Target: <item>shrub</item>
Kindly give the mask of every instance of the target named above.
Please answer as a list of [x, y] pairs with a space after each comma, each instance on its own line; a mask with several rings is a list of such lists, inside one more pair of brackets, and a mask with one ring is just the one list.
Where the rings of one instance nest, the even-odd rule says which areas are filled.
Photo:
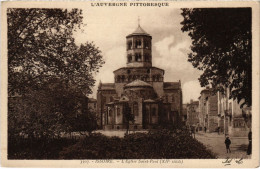
[[129, 159], [183, 159], [187, 158], [191, 159], [208, 158], [215, 158], [214, 154], [205, 148], [205, 146], [190, 136], [188, 132], [184, 130], [177, 129], [173, 131], [165, 130], [161, 130], [151, 131], [147, 133], [136, 133], [127, 135], [123, 138], [115, 137], [107, 137], [103, 135], [99, 134], [92, 135], [85, 138], [81, 140], [77, 143], [64, 149], [60, 153], [60, 158], [63, 159]]

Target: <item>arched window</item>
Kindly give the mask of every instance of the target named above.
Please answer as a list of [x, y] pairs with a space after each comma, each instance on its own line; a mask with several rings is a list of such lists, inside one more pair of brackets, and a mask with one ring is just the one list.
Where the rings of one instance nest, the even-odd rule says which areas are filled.
[[137, 62], [141, 61], [141, 53], [135, 53], [135, 61], [139, 61]]
[[108, 114], [109, 117], [112, 117], [112, 111], [113, 110], [109, 109]]
[[136, 40], [135, 43], [135, 48], [141, 48], [142, 46], [141, 40]]
[[153, 81], [156, 81], [156, 76], [154, 74], [152, 77]]
[[168, 97], [169, 96], [165, 95], [165, 102], [168, 103]]
[[139, 112], [138, 114], [138, 104], [135, 102], [133, 105], [133, 112], [135, 116], [138, 116]]
[[128, 54], [127, 59], [128, 57], [128, 63], [132, 61], [132, 54]]
[[172, 103], [176, 102], [175, 101], [174, 95], [172, 95]]
[[128, 41], [128, 50], [132, 49], [132, 41]]
[[150, 48], [149, 45], [149, 41], [145, 40], [147, 41], [144, 41], [144, 45], [145, 49], [149, 49]]
[[125, 81], [125, 77], [126, 76], [122, 75], [121, 80], [123, 83]]
[[145, 77], [145, 81], [150, 81], [149, 78], [149, 76], [147, 74]]
[[152, 109], [152, 116], [156, 116], [157, 112], [156, 114], [156, 108], [154, 106]]
[[120, 108], [117, 108], [117, 116], [120, 116]]
[[156, 77], [156, 81], [160, 81], [160, 75], [157, 75]]
[[145, 62], [150, 62], [150, 56], [147, 52], [145, 55]]
[[128, 79], [129, 82], [132, 81], [132, 76], [130, 75], [129, 74]]
[[119, 76], [117, 76], [117, 82], [120, 82], [121, 77]]

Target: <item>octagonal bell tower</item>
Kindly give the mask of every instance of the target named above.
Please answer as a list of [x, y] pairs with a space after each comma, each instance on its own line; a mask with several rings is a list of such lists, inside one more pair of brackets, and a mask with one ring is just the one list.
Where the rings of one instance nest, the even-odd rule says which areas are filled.
[[136, 30], [132, 33], [127, 36], [126, 36], [127, 56], [127, 67], [152, 67], [152, 47], [151, 49], [152, 41], [152, 36], [145, 32], [141, 27], [139, 23], [138, 22], [138, 26]]

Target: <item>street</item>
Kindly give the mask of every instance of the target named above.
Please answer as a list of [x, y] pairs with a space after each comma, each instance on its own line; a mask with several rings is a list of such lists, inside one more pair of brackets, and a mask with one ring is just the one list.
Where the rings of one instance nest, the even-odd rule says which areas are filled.
[[230, 147], [231, 151], [231, 153], [227, 153], [224, 141], [225, 141], [225, 135], [223, 134], [218, 135], [218, 133], [210, 133], [198, 132], [197, 134], [196, 132], [195, 138], [202, 143], [209, 149], [216, 154], [218, 158], [240, 158], [247, 159], [252, 157], [248, 155], [247, 154], [248, 138], [246, 137], [230, 137], [231, 143]]

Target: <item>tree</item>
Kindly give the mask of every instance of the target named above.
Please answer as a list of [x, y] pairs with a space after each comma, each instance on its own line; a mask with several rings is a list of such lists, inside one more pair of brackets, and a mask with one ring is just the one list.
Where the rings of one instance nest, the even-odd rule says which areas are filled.
[[252, 102], [252, 51], [251, 12], [251, 8], [212, 8], [188, 9], [182, 9], [182, 15], [184, 19], [181, 23], [183, 32], [188, 32], [192, 40], [191, 51], [193, 52], [188, 55], [188, 61], [196, 68], [203, 71], [203, 73], [199, 79], [201, 86], [204, 87], [211, 84], [215, 92], [218, 91], [224, 92], [225, 88], [229, 88], [230, 92], [230, 98], [237, 99], [238, 102], [244, 100], [241, 106], [246, 105], [251, 106]]
[[[87, 114], [87, 110], [82, 109], [82, 103], [84, 103], [85, 95], [77, 93], [72, 89], [67, 87], [66, 84], [58, 79], [52, 79], [47, 83], [39, 90], [29, 90], [22, 96], [9, 98], [9, 102], [8, 104], [9, 108], [8, 115], [8, 132], [10, 137], [16, 137], [22, 135], [30, 137], [39, 137], [37, 138], [58, 136], [59, 137], [62, 132], [69, 132], [73, 131], [75, 124], [81, 123], [78, 121], [74, 121], [78, 114]], [[90, 123], [90, 121], [83, 121], [86, 123]]]
[[75, 117], [71, 118], [70, 122], [72, 129], [72, 131], [76, 131], [80, 133], [82, 135], [86, 135], [85, 131], [87, 131], [87, 134], [90, 135], [91, 135], [93, 131], [97, 129], [98, 125], [97, 124], [97, 119], [96, 112], [95, 112], [90, 109], [83, 109], [88, 111], [83, 111], [80, 113]]
[[94, 84], [93, 72], [97, 72], [104, 62], [102, 58], [101, 51], [92, 43], [88, 42], [79, 46], [75, 45], [75, 40], [73, 36], [73, 32], [82, 30], [82, 11], [77, 9], [68, 10], [66, 9], [43, 9], [29, 8], [25, 9], [19, 8], [9, 8], [7, 12], [8, 32], [8, 80], [9, 86], [8, 91], [10, 95], [18, 91], [21, 93], [25, 93], [28, 89], [31, 90], [33, 88], [37, 89], [41, 87], [41, 85], [47, 82], [49, 78], [59, 78], [67, 81], [67, 83], [85, 94], [91, 93], [91, 88]]
[[[69, 10], [63, 9], [9, 8], [7, 12], [8, 32], [8, 94], [9, 98], [8, 123], [8, 128], [9, 134], [18, 135], [23, 132], [28, 135], [40, 137], [44, 135], [49, 136], [65, 131], [70, 131], [71, 127], [70, 119], [83, 109], [85, 102], [86, 95], [92, 93], [91, 88], [95, 82], [93, 74], [98, 71], [104, 62], [102, 58], [101, 51], [92, 43], [87, 42], [78, 46], [75, 44], [75, 40], [73, 34], [74, 31], [81, 31], [82, 21], [82, 14], [81, 10], [75, 9]], [[13, 97], [18, 93], [18, 97]]]

